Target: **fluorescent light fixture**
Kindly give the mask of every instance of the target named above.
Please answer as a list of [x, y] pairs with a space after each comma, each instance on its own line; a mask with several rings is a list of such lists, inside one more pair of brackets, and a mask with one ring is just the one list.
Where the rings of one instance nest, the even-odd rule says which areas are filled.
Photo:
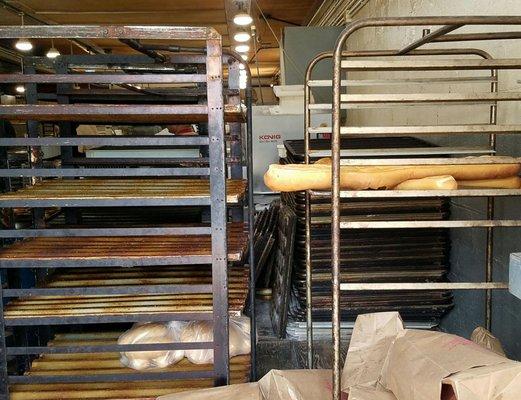
[[243, 30], [239, 31], [234, 34], [234, 40], [241, 43], [243, 42], [247, 42], [250, 38], [251, 37], [249, 33]]
[[25, 92], [25, 87], [22, 85], [17, 85], [15, 88], [16, 92], [21, 94]]
[[15, 43], [15, 48], [21, 51], [27, 52], [28, 51], [32, 50], [33, 46], [31, 42], [28, 39], [22, 38]]
[[241, 53], [245, 53], [249, 51], [250, 50], [250, 46], [246, 44], [241, 44], [236, 46], [235, 47], [235, 51]]
[[234, 24], [235, 24], [239, 26], [245, 26], [251, 24], [253, 20], [251, 16], [249, 14], [245, 13], [239, 13], [235, 15], [233, 19]]

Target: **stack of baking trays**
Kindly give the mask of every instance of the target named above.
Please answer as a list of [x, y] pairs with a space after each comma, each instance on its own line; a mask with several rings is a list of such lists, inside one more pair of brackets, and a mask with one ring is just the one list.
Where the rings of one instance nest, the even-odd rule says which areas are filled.
[[[408, 230], [342, 230], [341, 235], [341, 280], [352, 282], [445, 282], [449, 267], [449, 255], [450, 245], [447, 229], [412, 229]], [[406, 321], [433, 324], [453, 305], [451, 291], [409, 292], [376, 291], [372, 292], [342, 292], [340, 300], [341, 318], [346, 326], [360, 313], [398, 310]], [[330, 197], [312, 195], [310, 201], [311, 230], [312, 308], [313, 322], [325, 328], [324, 322], [331, 322], [331, 238]], [[349, 221], [402, 220], [440, 220], [448, 218], [449, 208], [448, 202], [439, 198], [418, 198], [414, 199], [341, 199], [341, 216], [349, 216]], [[291, 300], [289, 310], [291, 329], [293, 334], [300, 329], [305, 338], [305, 326], [297, 322], [305, 320], [306, 301], [305, 228], [305, 192], [283, 193], [283, 202], [291, 207], [298, 216], [292, 277]], [[434, 146], [418, 139], [405, 137], [387, 138], [344, 139], [342, 143], [343, 149], [361, 150], [365, 149], [414, 148], [428, 149]], [[284, 142], [287, 155], [280, 163], [304, 163], [304, 141], [293, 140]], [[326, 139], [311, 140], [311, 163], [326, 155], [330, 145]]]
[[[244, 263], [249, 237], [246, 226], [246, 182], [243, 178], [242, 129], [245, 119], [239, 103], [239, 61], [222, 57], [217, 33], [206, 28], [147, 27], [150, 37], [165, 35], [206, 42], [208, 48], [199, 54], [176, 54], [173, 61], [165, 54], [165, 66], [145, 54], [62, 56], [57, 63], [44, 57], [32, 59], [31, 65], [42, 63], [56, 74], [10, 75], [11, 82], [26, 78], [26, 104], [15, 106], [0, 105], [0, 119], [27, 121], [25, 137], [0, 137], [0, 148], [30, 147], [35, 156], [30, 166], [1, 165], [0, 177], [25, 176], [37, 183], [0, 193], [0, 209], [29, 209], [30, 224], [0, 231], [11, 242], [0, 249], [0, 300], [0, 399], [20, 400], [91, 399], [151, 399], [159, 395], [218, 384], [247, 382], [250, 374], [250, 355], [227, 358], [228, 332], [226, 328], [228, 315], [243, 312], [249, 287], [249, 267]], [[208, 320], [214, 325], [214, 339], [204, 342], [117, 344], [118, 337], [135, 323]], [[214, 349], [213, 365], [194, 365], [185, 359], [166, 368], [137, 371], [120, 364], [120, 352], [167, 351], [180, 349]], [[169, 129], [187, 123], [199, 125], [198, 135], [79, 135], [78, 125], [160, 125]], [[118, 40], [120, 35], [142, 37], [147, 34], [132, 27], [92, 27], [78, 32], [104, 31], [103, 35]], [[61, 149], [56, 165], [46, 167], [37, 156], [42, 145]], [[159, 87], [157, 92], [128, 90], [128, 83], [183, 83], [178, 87]], [[180, 147], [192, 149], [191, 156], [158, 158], [153, 151]], [[41, 127], [47, 121], [59, 126], [59, 137], [44, 137]], [[87, 147], [112, 151], [102, 158], [88, 158], [83, 151]], [[90, 84], [112, 83], [120, 88], [87, 90], [86, 81]], [[177, 68], [188, 66], [194, 65], [194, 74], [177, 74]], [[41, 27], [44, 37], [53, 37], [55, 26]], [[230, 78], [223, 84], [221, 70], [224, 61]], [[132, 158], [118, 153], [121, 148], [133, 149]], [[124, 73], [135, 64], [143, 75]], [[76, 73], [87, 66], [93, 73]], [[24, 74], [34, 74], [34, 68], [28, 67]], [[42, 95], [48, 102], [37, 104]]]

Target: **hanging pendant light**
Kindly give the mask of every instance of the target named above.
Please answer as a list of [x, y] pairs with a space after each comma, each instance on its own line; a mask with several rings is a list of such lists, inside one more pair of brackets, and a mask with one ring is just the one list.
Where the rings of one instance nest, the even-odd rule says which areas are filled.
[[18, 85], [15, 87], [15, 91], [18, 93], [23, 94], [25, 91], [25, 87], [22, 85]]
[[60, 52], [54, 47], [54, 43], [52, 38], [51, 40], [51, 47], [46, 54], [46, 57], [52, 59], [53, 59], [59, 56], [60, 54]]
[[[33, 44], [26, 38], [20, 38], [15, 44], [15, 48], [21, 51], [27, 52], [28, 51], [32, 50], [33, 46]], [[24, 13], [21, 14], [21, 19], [22, 27], [24, 27]]]

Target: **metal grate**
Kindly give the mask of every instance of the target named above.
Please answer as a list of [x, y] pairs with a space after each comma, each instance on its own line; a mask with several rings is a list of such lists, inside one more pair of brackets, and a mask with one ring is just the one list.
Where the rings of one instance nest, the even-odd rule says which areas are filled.
[[[66, 264], [76, 264], [70, 266], [88, 266], [109, 265], [116, 266], [145, 265], [180, 263], [192, 262], [197, 259], [201, 259], [201, 263], [211, 262], [211, 235], [177, 235], [171, 236], [113, 237], [41, 237], [23, 240], [8, 247], [0, 249], [0, 266], [4, 267], [15, 266], [56, 266]], [[247, 245], [246, 226], [242, 223], [230, 223], [228, 229], [228, 260], [233, 262], [241, 260]]]
[[[0, 205], [4, 202], [13, 202], [17, 201], [25, 203], [32, 202], [50, 201], [65, 202], [86, 200], [93, 201], [129, 200], [140, 199], [152, 200], [157, 199], [189, 199], [198, 200], [210, 198], [210, 185], [208, 180], [200, 179], [91, 179], [74, 180], [68, 179], [46, 180], [29, 187], [13, 192], [5, 193], [0, 195]], [[227, 203], [237, 203], [243, 198], [246, 190], [246, 180], [227, 180]]]

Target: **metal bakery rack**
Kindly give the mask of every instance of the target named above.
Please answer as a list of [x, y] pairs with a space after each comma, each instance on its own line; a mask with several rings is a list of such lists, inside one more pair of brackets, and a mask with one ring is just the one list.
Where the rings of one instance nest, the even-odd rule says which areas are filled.
[[[488, 152], [494, 155], [496, 147], [496, 136], [500, 134], [517, 134], [521, 132], [521, 126], [497, 124], [498, 107], [504, 102], [521, 100], [519, 93], [498, 91], [498, 70], [521, 69], [521, 58], [495, 59], [479, 49], [417, 49], [427, 44], [437, 42], [449, 43], [457, 42], [519, 39], [521, 34], [516, 31], [450, 34], [450, 32], [465, 26], [484, 25], [489, 29], [503, 25], [521, 25], [521, 17], [509, 17], [421, 17], [361, 19], [348, 25], [337, 40], [333, 53], [323, 54], [313, 61], [308, 69], [306, 89], [309, 104], [309, 87], [330, 86], [333, 92], [332, 104], [310, 104], [305, 115], [308, 134], [331, 133], [331, 151], [323, 156], [332, 156], [332, 192], [308, 192], [307, 196], [319, 195], [330, 197], [332, 206], [332, 317], [334, 354], [333, 363], [333, 399], [340, 400], [341, 394], [340, 291], [453, 290], [486, 290], [485, 319], [488, 329], [491, 322], [491, 289], [508, 289], [508, 283], [492, 281], [493, 253], [493, 227], [521, 227], [521, 221], [494, 219], [494, 197], [512, 197], [521, 195], [520, 189], [407, 190], [340, 190], [340, 165], [427, 165], [493, 163], [520, 163], [520, 158], [505, 157], [483, 160], [461, 157], [441, 157], [437, 154], [423, 153], [432, 157], [419, 158], [417, 153], [396, 153], [396, 149], [368, 154], [363, 158], [355, 158], [347, 151], [341, 150], [340, 141], [342, 137], [436, 136], [463, 137], [486, 135], [489, 143]], [[484, 266], [485, 282], [415, 282], [354, 283], [340, 281], [340, 236], [343, 229], [413, 229], [418, 228], [486, 228], [486, 253]], [[407, 198], [419, 198], [423, 197], [464, 198], [485, 198], [487, 219], [481, 220], [407, 221], [354, 221], [341, 217], [340, 199]], [[348, 126], [349, 112], [355, 109], [402, 107], [419, 107], [433, 104], [441, 108], [452, 105], [480, 105], [489, 107], [488, 123], [466, 123], [447, 125], [440, 124], [380, 126]], [[399, 50], [384, 50], [350, 51], [347, 40], [353, 33], [367, 27], [403, 29], [407, 27], [442, 26]], [[333, 80], [315, 81], [310, 79], [314, 64], [329, 57], [333, 59]], [[323, 109], [332, 111], [332, 127], [312, 127], [310, 109]], [[474, 90], [433, 92], [420, 89], [423, 85], [444, 83], [469, 84]], [[368, 86], [391, 85], [396, 88], [390, 93], [374, 93], [351, 94], [352, 88], [360, 85]], [[431, 73], [435, 71], [455, 71], [457, 76], [451, 78], [435, 76], [418, 78], [417, 72]], [[460, 71], [491, 71], [489, 76], [467, 76]], [[472, 149], [455, 148], [451, 154], [473, 154]], [[354, 79], [357, 72], [371, 72], [370, 79]], [[309, 163], [311, 149], [307, 140], [305, 162]], [[367, 156], [399, 156], [408, 158], [367, 158]], [[488, 92], [476, 85], [480, 82], [487, 84]], [[311, 324], [308, 324], [308, 339], [312, 339]], [[482, 58], [459, 57], [466, 54], [473, 54]], [[384, 74], [383, 79], [372, 77], [379, 72]], [[309, 296], [311, 274], [307, 273]], [[348, 110], [346, 120], [343, 110]], [[400, 76], [392, 75], [399, 70]], [[307, 254], [309, 267], [310, 250]], [[432, 57], [415, 57], [421, 55]]]
[[[251, 86], [246, 89], [246, 108], [241, 104], [239, 86], [240, 57], [232, 53], [223, 54], [220, 35], [212, 28], [157, 26], [1, 26], [0, 38], [70, 39], [82, 43], [87, 39], [119, 40], [142, 54], [96, 54], [60, 56], [53, 61], [42, 57], [26, 57], [24, 74], [3, 74], [0, 80], [26, 85], [26, 105], [0, 105], [0, 119], [27, 121], [27, 137], [0, 137], [1, 148], [24, 146], [30, 149], [31, 168], [1, 168], [0, 178], [30, 177], [35, 185], [0, 194], [0, 208], [32, 209], [33, 225], [1, 230], [0, 235], [11, 243], [0, 250], [2, 277], [0, 316], [0, 398], [29, 399], [78, 398], [146, 398], [185, 389], [248, 381], [255, 354], [228, 359], [228, 314], [242, 312], [254, 270], [251, 237], [252, 222], [251, 159]], [[123, 323], [175, 320], [213, 320], [213, 342], [117, 345]], [[186, 360], [162, 370], [133, 371], [119, 364], [120, 351], [151, 351], [176, 349], [214, 349], [214, 365], [192, 365]], [[76, 129], [79, 123], [116, 125], [202, 124], [198, 135], [124, 135], [78, 135]], [[145, 149], [196, 148], [199, 155], [187, 157], [82, 157], [77, 146], [117, 149]], [[59, 146], [61, 150], [54, 168], [44, 167], [40, 157], [42, 146]], [[58, 125], [59, 135], [42, 135], [44, 122]], [[62, 210], [56, 217], [44, 218], [48, 209]], [[184, 47], [182, 43], [198, 43], [199, 47]], [[251, 336], [255, 339], [255, 325], [252, 320]], [[249, 252], [249, 267], [242, 264]]]

